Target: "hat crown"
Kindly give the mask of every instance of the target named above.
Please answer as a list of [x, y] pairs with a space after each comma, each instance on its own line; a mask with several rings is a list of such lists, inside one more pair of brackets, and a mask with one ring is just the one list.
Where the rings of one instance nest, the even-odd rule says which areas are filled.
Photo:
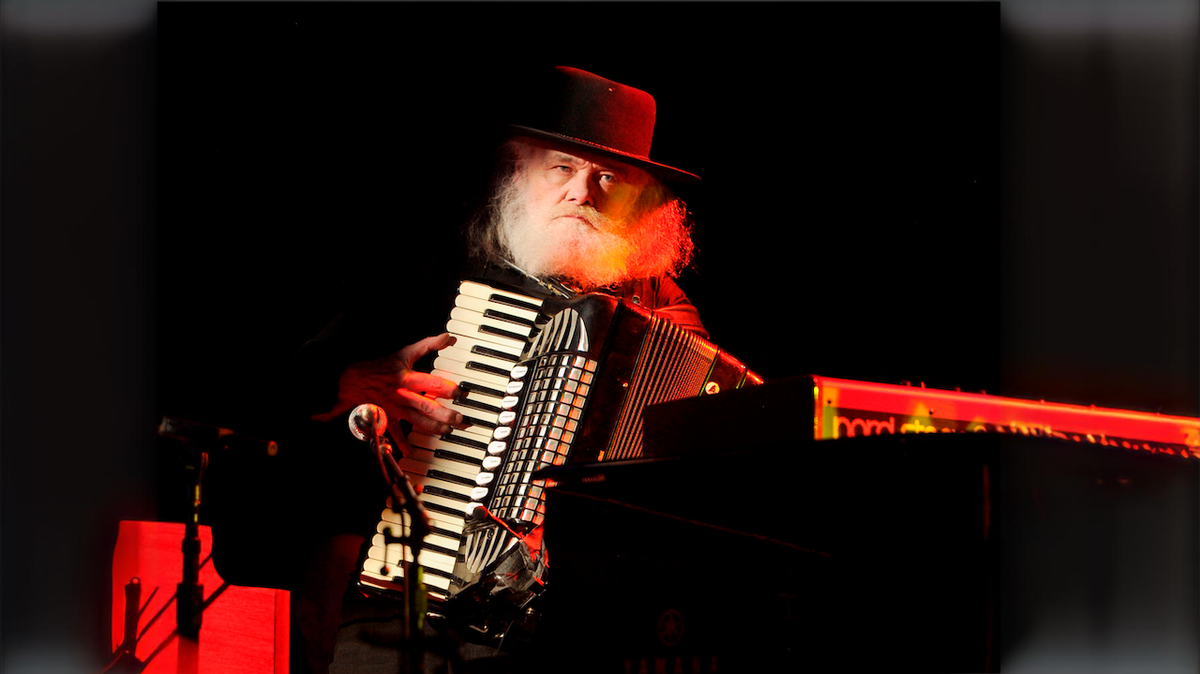
[[522, 134], [561, 142], [609, 155], [649, 171], [664, 180], [687, 182], [699, 180], [699, 176], [650, 160], [650, 154], [656, 118], [656, 102], [648, 92], [573, 67], [559, 66], [550, 71], [526, 97], [521, 108], [525, 111], [510, 125]]
[[557, 67], [548, 92], [552, 104], [545, 107], [549, 114], [541, 128], [575, 139], [592, 143], [625, 153], [644, 157], [650, 154], [655, 123], [656, 107], [653, 97], [646, 92], [575, 68]]

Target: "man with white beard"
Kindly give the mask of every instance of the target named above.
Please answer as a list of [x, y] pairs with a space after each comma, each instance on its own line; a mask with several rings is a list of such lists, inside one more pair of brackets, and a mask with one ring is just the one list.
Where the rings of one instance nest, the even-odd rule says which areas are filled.
[[[702, 336], [708, 337], [696, 310], [672, 279], [692, 260], [691, 224], [686, 207], [663, 181], [695, 181], [697, 176], [650, 160], [648, 155], [654, 120], [654, 100], [646, 93], [580, 70], [557, 67], [564, 109], [590, 111], [590, 115], [567, 115], [538, 127], [513, 126], [514, 135], [501, 147], [490, 200], [467, 227], [468, 245], [478, 276], [538, 294], [609, 293], [645, 307]], [[423, 433], [440, 434], [463, 423], [461, 415], [438, 404], [435, 398], [452, 399], [457, 391], [453, 383], [412, 369], [418, 360], [455, 342], [449, 333], [414, 342], [385, 358], [352, 364], [340, 376], [338, 402], [316, 419], [332, 421], [366, 400], [382, 406], [389, 420], [406, 420]]]
[[[540, 117], [511, 127], [511, 135], [500, 149], [490, 198], [465, 230], [474, 276], [532, 294], [566, 296], [587, 292], [604, 292], [638, 304], [706, 338], [697, 311], [672, 279], [691, 262], [693, 251], [689, 213], [667, 184], [699, 180], [695, 175], [649, 159], [656, 105], [650, 94], [575, 68], [555, 68], [548, 104]], [[336, 400], [311, 418], [345, 429], [347, 412], [366, 401], [383, 407], [397, 443], [406, 444], [400, 431], [402, 419], [416, 432], [439, 435], [466, 424], [462, 415], [437, 401], [455, 398], [456, 384], [416, 369], [417, 360], [455, 343], [449, 333], [424, 338], [383, 357], [345, 364], [337, 377]], [[363, 533], [337, 533], [317, 545], [293, 594], [293, 666], [297, 672], [329, 671], [348, 578], [355, 576]], [[346, 336], [341, 328], [330, 328], [307, 347], [315, 352]], [[364, 481], [379, 478], [377, 472], [361, 476]]]

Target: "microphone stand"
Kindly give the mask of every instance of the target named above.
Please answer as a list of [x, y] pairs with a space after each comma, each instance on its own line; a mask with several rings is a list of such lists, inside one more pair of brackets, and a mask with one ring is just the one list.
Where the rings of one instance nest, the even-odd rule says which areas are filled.
[[[394, 538], [410, 549], [412, 562], [406, 560], [402, 550], [400, 563], [403, 570], [404, 604], [403, 612], [405, 653], [401, 660], [401, 671], [405, 674], [415, 674], [423, 671], [424, 649], [416, 646], [423, 640], [424, 618], [427, 607], [427, 591], [423, 581], [423, 570], [418, 561], [424, 539], [432, 530], [428, 516], [407, 476], [394, 458], [392, 445], [383, 434], [377, 434], [372, 443], [383, 466], [395, 509], [408, 515], [409, 526], [407, 534]], [[387, 543], [393, 539], [385, 534]]]
[[204, 586], [199, 580], [201, 542], [199, 534], [199, 520], [201, 501], [201, 485], [204, 472], [208, 464], [209, 458], [207, 451], [201, 450], [198, 454], [194, 476], [194, 481], [191, 485], [191, 509], [185, 525], [185, 533], [181, 548], [183, 555], [182, 578], [176, 589], [176, 620], [179, 636], [198, 643], [202, 622], [202, 606], [204, 602]]

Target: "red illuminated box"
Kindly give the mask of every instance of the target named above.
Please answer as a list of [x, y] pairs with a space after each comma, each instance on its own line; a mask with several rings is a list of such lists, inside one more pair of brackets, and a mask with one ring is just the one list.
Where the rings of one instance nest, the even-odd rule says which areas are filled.
[[141, 612], [137, 624], [138, 639], [133, 655], [145, 665], [145, 673], [212, 674], [284, 674], [288, 671], [289, 595], [286, 591], [227, 585], [218, 575], [208, 559], [212, 548], [211, 528], [199, 526], [201, 544], [199, 581], [203, 586], [206, 605], [199, 642], [179, 638], [176, 631], [175, 590], [182, 577], [183, 555], [181, 549], [185, 527], [181, 523], [121, 521], [113, 562], [112, 597], [112, 647], [115, 654], [125, 641], [126, 585], [136, 578], [140, 589]]

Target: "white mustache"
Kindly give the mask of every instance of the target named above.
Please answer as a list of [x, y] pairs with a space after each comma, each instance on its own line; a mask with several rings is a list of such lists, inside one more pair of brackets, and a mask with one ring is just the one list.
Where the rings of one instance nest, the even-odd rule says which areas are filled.
[[602, 231], [607, 231], [619, 224], [619, 221], [601, 213], [593, 207], [587, 206], [566, 206], [558, 209], [557, 216], [563, 216], [576, 217], [582, 219], [590, 225], [594, 229]]

